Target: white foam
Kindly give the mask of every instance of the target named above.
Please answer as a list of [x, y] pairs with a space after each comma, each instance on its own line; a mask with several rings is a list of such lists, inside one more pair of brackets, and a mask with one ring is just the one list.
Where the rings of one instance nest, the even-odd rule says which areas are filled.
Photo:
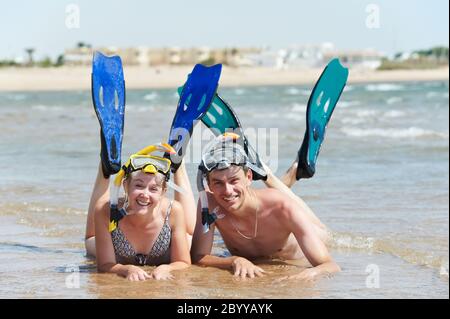
[[449, 278], [449, 267], [448, 262], [445, 262], [442, 266], [441, 264], [440, 270], [439, 272], [440, 276], [444, 277]]
[[448, 132], [446, 133], [438, 132], [430, 130], [426, 130], [421, 128], [416, 127], [412, 127], [405, 129], [379, 128], [365, 129], [344, 127], [340, 131], [348, 136], [355, 137], [381, 137], [394, 139], [401, 138], [408, 138], [431, 137], [438, 137], [448, 139], [449, 137]]
[[389, 84], [383, 83], [381, 84], [371, 84], [366, 86], [365, 89], [368, 91], [384, 91], [382, 92], [389, 91], [400, 91], [404, 89], [404, 86], [396, 84]]
[[288, 113], [283, 116], [286, 118], [292, 120], [299, 121], [304, 120], [305, 117], [301, 115], [293, 113]]
[[147, 94], [144, 96], [144, 100], [150, 101], [154, 100], [158, 98], [158, 94], [154, 92]]
[[349, 85], [344, 88], [344, 92], [346, 92], [354, 90], [354, 87], [350, 85]]
[[383, 115], [384, 117], [393, 118], [404, 117], [405, 115], [405, 113], [401, 111], [397, 110], [392, 110], [387, 112]]
[[302, 92], [299, 89], [291, 87], [292, 88], [288, 88], [285, 92], [286, 94], [291, 95], [298, 95]]
[[339, 248], [362, 249], [368, 251], [374, 250], [375, 239], [371, 237], [366, 237], [356, 236], [345, 234], [332, 234], [333, 240], [332, 245]]
[[11, 100], [17, 101], [21, 101], [26, 99], [26, 95], [20, 94], [9, 94], [11, 95], [7, 95], [7, 98]]
[[43, 111], [60, 111], [64, 109], [60, 106], [54, 106], [38, 105], [34, 105], [30, 108], [32, 108], [32, 110]]
[[305, 113], [307, 109], [307, 105], [305, 104], [294, 103], [291, 109], [291, 112], [298, 112]]
[[150, 106], [146, 105], [147, 106], [139, 105], [127, 105], [127, 112], [136, 113], [148, 112], [156, 110], [154, 106]]
[[378, 112], [374, 110], [369, 109], [367, 110], [357, 110], [355, 113], [356, 116], [359, 117], [373, 117], [377, 115], [378, 113]]
[[393, 97], [389, 98], [386, 100], [387, 104], [394, 104], [402, 101], [403, 99], [400, 97]]
[[341, 121], [344, 124], [349, 124], [356, 125], [361, 124], [366, 122], [365, 120], [361, 118], [350, 117], [348, 118], [342, 118]]
[[447, 92], [441, 93], [443, 92], [441, 92], [432, 91], [427, 93], [426, 98], [430, 99], [437, 98], [441, 97], [444, 98], [448, 99], [449, 97], [449, 93]]
[[357, 100], [355, 101], [339, 101], [337, 105], [340, 108], [346, 108], [359, 105], [361, 104], [359, 100], [358, 102]]
[[280, 117], [280, 113], [265, 113], [257, 112], [253, 114], [252, 117], [257, 118], [266, 118], [264, 119], [273, 118], [278, 118]]
[[406, 249], [391, 239], [386, 239], [360, 236], [346, 233], [333, 233], [332, 236], [331, 246], [337, 248], [361, 250], [370, 253], [374, 252], [391, 254], [400, 258], [411, 264], [421, 265], [425, 265], [432, 268], [437, 268], [439, 275], [445, 278], [449, 277], [448, 257], [436, 255], [432, 253], [413, 249]]

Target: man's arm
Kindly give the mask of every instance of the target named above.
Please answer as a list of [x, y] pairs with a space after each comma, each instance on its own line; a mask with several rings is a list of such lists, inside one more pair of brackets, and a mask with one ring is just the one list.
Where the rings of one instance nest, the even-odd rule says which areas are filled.
[[197, 210], [196, 226], [195, 226], [192, 243], [191, 252], [191, 258], [193, 263], [203, 266], [210, 266], [222, 268], [226, 266], [226, 259], [210, 255], [211, 253], [213, 242], [215, 226], [214, 224], [210, 225], [210, 230], [206, 233], [203, 232], [202, 218], [201, 207], [200, 201], [198, 201]]
[[239, 276], [242, 278], [248, 277], [253, 278], [256, 276], [262, 276], [264, 270], [256, 266], [245, 258], [237, 256], [225, 257], [219, 257], [211, 255], [211, 252], [213, 243], [215, 226], [214, 224], [210, 225], [210, 229], [207, 233], [203, 233], [203, 230], [200, 201], [197, 208], [197, 220], [194, 232], [191, 253], [192, 262], [197, 265], [214, 267], [228, 270], [232, 270], [235, 276]]
[[303, 274], [299, 274], [296, 278], [307, 279], [313, 279], [316, 277], [341, 271], [340, 268], [331, 257], [325, 244], [316, 232], [314, 226], [300, 206], [292, 202], [285, 202], [284, 208], [287, 218], [287, 224], [290, 225], [292, 233], [294, 234], [305, 256], [314, 268], [306, 269]]

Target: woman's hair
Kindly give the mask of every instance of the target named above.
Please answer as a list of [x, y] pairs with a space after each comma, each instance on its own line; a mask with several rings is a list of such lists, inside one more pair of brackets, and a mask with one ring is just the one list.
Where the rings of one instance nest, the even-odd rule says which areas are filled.
[[[162, 189], [162, 193], [164, 193], [167, 189], [167, 183], [166, 178], [162, 173], [156, 172], [158, 173], [154, 174], [157, 181], [158, 187], [159, 185]], [[137, 174], [142, 171], [135, 171], [130, 174], [126, 175], [123, 181], [124, 185], [126, 184], [128, 186], [131, 180], [135, 178]]]

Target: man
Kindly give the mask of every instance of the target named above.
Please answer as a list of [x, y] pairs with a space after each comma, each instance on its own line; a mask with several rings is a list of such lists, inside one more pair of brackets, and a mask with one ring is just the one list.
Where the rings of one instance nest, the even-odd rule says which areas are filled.
[[[252, 278], [263, 275], [265, 271], [251, 262], [258, 259], [269, 259], [296, 260], [305, 258], [312, 266], [288, 278], [311, 280], [321, 276], [340, 271], [340, 267], [334, 262], [325, 245], [328, 235], [326, 228], [302, 200], [297, 196], [265, 167], [268, 177], [266, 181], [267, 189], [255, 189], [251, 188], [252, 176], [252, 169], [257, 169], [249, 160], [244, 150], [236, 141], [237, 136], [220, 136], [205, 150], [200, 167], [201, 174], [206, 180], [208, 190], [200, 191], [200, 200], [197, 212], [197, 220], [191, 252], [192, 261], [198, 265], [215, 267], [232, 270], [235, 276]], [[211, 255], [215, 227], [217, 227], [226, 245], [232, 256], [223, 258]], [[203, 182], [199, 178], [200, 190]], [[291, 175], [295, 173], [295, 169], [291, 169]]]

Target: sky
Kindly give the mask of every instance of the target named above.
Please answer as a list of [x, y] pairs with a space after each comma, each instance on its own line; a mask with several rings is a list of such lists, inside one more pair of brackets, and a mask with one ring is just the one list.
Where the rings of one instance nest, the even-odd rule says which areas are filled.
[[230, 47], [267, 46], [275, 49], [304, 44], [317, 44], [331, 41], [337, 49], [359, 49], [372, 48], [389, 55], [397, 52], [428, 48], [438, 45], [448, 46], [449, 32], [449, 0], [344, 0], [340, 1], [324, 0], [227, 0], [223, 1], [209, 0], [131, 0], [126, 1], [112, 0], [39, 0], [0, 0], [0, 40], [0, 59], [10, 59], [25, 55], [25, 48], [34, 48], [36, 58], [47, 56], [54, 58], [81, 41], [97, 47], [104, 46], [131, 47], [138, 46], [161, 47], [168, 46], [191, 47], [203, 46], [214, 47]]

